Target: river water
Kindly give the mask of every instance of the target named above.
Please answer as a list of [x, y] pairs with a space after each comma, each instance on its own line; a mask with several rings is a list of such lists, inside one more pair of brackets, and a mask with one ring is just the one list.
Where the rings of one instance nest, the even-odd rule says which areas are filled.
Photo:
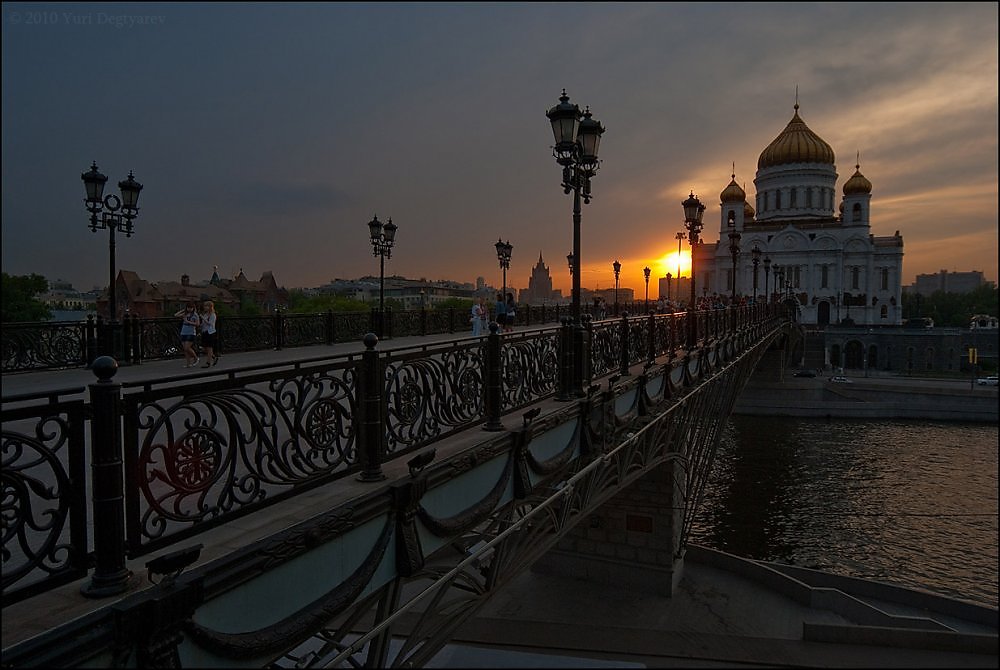
[[990, 424], [887, 420], [831, 420], [779, 417], [733, 416], [726, 427], [689, 541], [749, 558], [773, 561], [923, 589], [992, 606], [998, 605], [998, 425]]

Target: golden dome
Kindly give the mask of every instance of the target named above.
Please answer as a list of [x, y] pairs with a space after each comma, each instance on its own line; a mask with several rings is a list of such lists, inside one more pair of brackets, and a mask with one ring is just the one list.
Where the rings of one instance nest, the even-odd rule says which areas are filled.
[[721, 202], [725, 203], [730, 202], [741, 202], [745, 201], [746, 197], [745, 191], [735, 182], [735, 174], [733, 174], [732, 179], [728, 186], [721, 192], [720, 197]]
[[844, 184], [843, 189], [844, 195], [861, 194], [870, 194], [872, 190], [872, 183], [860, 173], [860, 166], [856, 164], [856, 171], [848, 181]]
[[758, 161], [758, 169], [779, 165], [793, 163], [823, 163], [832, 165], [834, 161], [834, 152], [828, 144], [806, 126], [798, 114], [799, 104], [794, 105], [795, 112], [793, 118], [784, 129], [761, 154]]

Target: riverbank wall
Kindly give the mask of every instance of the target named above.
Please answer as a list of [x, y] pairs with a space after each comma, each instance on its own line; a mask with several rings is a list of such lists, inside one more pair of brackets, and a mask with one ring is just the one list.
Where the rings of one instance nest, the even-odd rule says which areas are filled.
[[986, 422], [997, 423], [1000, 418], [1000, 400], [997, 388], [975, 385], [969, 380], [944, 380], [881, 374], [876, 377], [850, 376], [850, 383], [829, 381], [830, 371], [813, 378], [793, 377], [794, 369], [780, 368], [780, 363], [775, 367], [759, 368], [738, 397], [733, 413], [741, 415], [876, 419], [916, 419], [967, 422]]

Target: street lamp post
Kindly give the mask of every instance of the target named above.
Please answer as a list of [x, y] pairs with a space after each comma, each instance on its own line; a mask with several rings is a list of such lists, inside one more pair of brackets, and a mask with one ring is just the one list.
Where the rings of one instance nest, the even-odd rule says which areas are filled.
[[760, 262], [761, 252], [756, 243], [755, 244], [751, 251], [751, 260], [753, 267], [753, 302], [756, 303], [758, 276], [758, 267]]
[[777, 301], [780, 301], [780, 286], [782, 285], [783, 275], [783, 270], [779, 264], [774, 264], [773, 268], [775, 276], [775, 294], [777, 294]]
[[[666, 274], [667, 286], [667, 300], [669, 301], [671, 298], [671, 283], [672, 277], [671, 273], [667, 272]], [[678, 276], [678, 284], [679, 282], [679, 274]]]
[[614, 304], [614, 313], [616, 317], [619, 313], [618, 300], [619, 278], [621, 268], [620, 261], [616, 260], [612, 263], [615, 279]]
[[729, 234], [728, 232], [729, 242], [729, 250], [732, 257], [731, 296], [731, 306], [735, 308], [736, 304], [737, 263], [740, 252], [740, 246], [741, 234], [735, 229], [735, 213], [730, 210], [728, 220]]
[[769, 256], [765, 256], [763, 261], [765, 274], [765, 302], [770, 303], [769, 284], [769, 273], [771, 265], [771, 260]]
[[108, 293], [109, 313], [109, 323], [116, 322], [116, 300], [115, 283], [116, 279], [115, 250], [115, 231], [122, 231], [130, 238], [133, 231], [133, 219], [138, 215], [137, 201], [143, 185], [135, 181], [131, 170], [127, 179], [118, 183], [122, 197], [112, 194], [105, 197], [103, 193], [107, 177], [99, 172], [95, 161], [88, 172], [82, 173], [81, 177], [84, 182], [86, 191], [86, 208], [90, 213], [90, 228], [94, 233], [100, 228], [106, 228], [109, 232], [109, 249], [110, 267]]
[[370, 231], [370, 238], [373, 248], [373, 256], [380, 256], [380, 282], [379, 305], [379, 316], [376, 330], [379, 338], [383, 337], [384, 317], [384, 263], [386, 258], [391, 258], [391, 251], [394, 244], [394, 238], [398, 227], [393, 223], [391, 218], [383, 225], [376, 214], [368, 224]]
[[591, 199], [591, 181], [599, 168], [598, 153], [601, 137], [605, 130], [598, 120], [593, 119], [588, 107], [582, 114], [577, 104], [571, 104], [564, 88], [559, 103], [548, 110], [546, 115], [551, 125], [555, 141], [553, 156], [562, 168], [562, 184], [565, 194], [573, 193], [573, 267], [571, 316], [574, 329], [572, 395], [583, 395], [582, 383], [583, 371], [583, 339], [581, 313], [580, 267], [581, 257], [580, 237], [581, 215], [581, 200], [588, 205]]
[[[685, 237], [685, 233], [682, 231], [678, 231], [675, 236], [678, 241], [677, 264], [677, 282], [678, 291], [676, 297], [679, 302], [680, 297], [681, 283], [680, 285], [681, 273], [681, 254], [682, 242]], [[669, 289], [668, 291], [668, 299], [670, 298]], [[668, 286], [669, 288], [669, 281]]]
[[512, 249], [512, 245], [510, 245], [509, 240], [505, 243], [499, 239], [495, 245], [499, 262], [503, 273], [502, 286], [502, 295], [506, 298], [506, 273], [509, 268], [510, 264]]
[[644, 306], [646, 314], [649, 312], [648, 299], [648, 287], [651, 270], [648, 266], [643, 268], [643, 272], [645, 281], [645, 304]]
[[574, 256], [572, 252], [566, 256], [571, 277], [574, 275]]
[[699, 236], [702, 229], [702, 219], [706, 206], [694, 195], [692, 191], [688, 199], [682, 203], [685, 217], [685, 227], [688, 232], [688, 238], [691, 248], [690, 293], [690, 302], [687, 309], [688, 331], [688, 340], [689, 348], [693, 348], [697, 338], [697, 332], [694, 314], [696, 302], [695, 271], [695, 251], [699, 241]]

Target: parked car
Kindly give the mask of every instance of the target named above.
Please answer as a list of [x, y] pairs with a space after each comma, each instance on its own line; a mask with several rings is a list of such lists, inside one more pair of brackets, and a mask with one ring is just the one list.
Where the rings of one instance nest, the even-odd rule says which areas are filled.
[[793, 376], [796, 377], [812, 378], [816, 377], [816, 373], [811, 370], [799, 370], [794, 373]]
[[854, 383], [849, 378], [842, 376], [833, 376], [829, 378], [829, 382], [846, 383]]
[[994, 386], [998, 386], [998, 375], [988, 376], [988, 377], [976, 379], [979, 385]]

